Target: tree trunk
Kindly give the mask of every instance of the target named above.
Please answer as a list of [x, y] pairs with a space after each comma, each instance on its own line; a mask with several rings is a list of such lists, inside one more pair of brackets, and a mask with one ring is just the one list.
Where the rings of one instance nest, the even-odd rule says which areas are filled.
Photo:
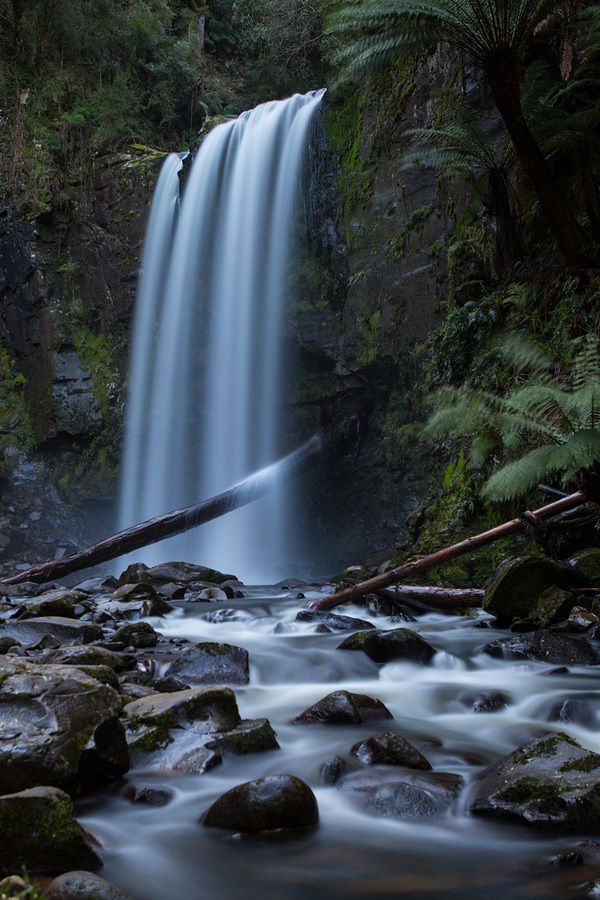
[[254, 501], [311, 468], [327, 453], [341, 446], [358, 433], [359, 419], [354, 415], [334, 430], [319, 432], [295, 451], [271, 465], [251, 475], [231, 488], [209, 499], [185, 508], [175, 510], [112, 535], [82, 550], [63, 558], [34, 566], [2, 582], [9, 585], [29, 581], [41, 583], [99, 564], [188, 530]]
[[[401, 566], [316, 601], [309, 604], [311, 610], [329, 610], [343, 603], [360, 598], [367, 594], [389, 586], [401, 580], [445, 563], [475, 549], [516, 533], [525, 528], [529, 520], [523, 517], [519, 517], [426, 556], [409, 562]], [[583, 493], [575, 493], [538, 509], [533, 512], [534, 516], [543, 520], [579, 506], [588, 501]]]
[[569, 267], [580, 272], [595, 264], [586, 248], [589, 243], [588, 238], [569, 206], [557, 192], [555, 179], [540, 148], [526, 122], [521, 105], [520, 64], [517, 54], [509, 51], [504, 53], [493, 52], [482, 62], [498, 109], [513, 143], [518, 159], [534, 187], [543, 214]]

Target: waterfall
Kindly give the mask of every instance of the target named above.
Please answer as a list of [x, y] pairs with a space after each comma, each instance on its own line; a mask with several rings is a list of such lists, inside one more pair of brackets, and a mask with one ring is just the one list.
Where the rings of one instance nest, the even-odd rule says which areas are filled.
[[[124, 527], [219, 492], [274, 459], [280, 451], [281, 387], [283, 368], [282, 334], [288, 274], [311, 123], [322, 96], [322, 91], [266, 103], [214, 129], [204, 138], [192, 166], [179, 210], [178, 190], [181, 159], [175, 154], [166, 159], [155, 191], [145, 245], [136, 309], [121, 496], [120, 527]], [[289, 520], [294, 517], [290, 494], [278, 493], [202, 528], [147, 549], [136, 556], [151, 564], [177, 558], [231, 571], [250, 581], [272, 580], [291, 552]]]

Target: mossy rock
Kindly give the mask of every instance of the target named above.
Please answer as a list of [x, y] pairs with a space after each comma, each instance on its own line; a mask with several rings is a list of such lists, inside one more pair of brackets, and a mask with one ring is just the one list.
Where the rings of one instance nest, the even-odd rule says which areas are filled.
[[9, 874], [24, 867], [29, 872], [58, 873], [77, 868], [97, 869], [102, 863], [87, 842], [74, 817], [73, 805], [69, 796], [57, 788], [44, 786], [33, 788], [12, 794], [0, 796], [0, 873]]
[[562, 585], [565, 580], [564, 574], [558, 564], [549, 559], [541, 557], [525, 556], [505, 560], [498, 568], [490, 584], [486, 587], [483, 605], [484, 609], [496, 617], [500, 624], [509, 625], [516, 619], [524, 620], [533, 617], [537, 620], [542, 613], [544, 602], [542, 598], [548, 589]]
[[562, 567], [574, 585], [586, 587], [600, 587], [600, 548], [589, 548], [580, 551], [567, 560], [562, 563]]

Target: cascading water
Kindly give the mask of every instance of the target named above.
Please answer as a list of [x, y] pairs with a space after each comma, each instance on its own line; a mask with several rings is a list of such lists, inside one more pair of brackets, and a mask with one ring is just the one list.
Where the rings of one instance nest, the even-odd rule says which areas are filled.
[[[190, 173], [178, 218], [179, 156], [167, 157], [156, 189], [146, 241], [137, 307], [119, 525], [124, 527], [219, 492], [277, 457], [282, 359], [281, 330], [292, 239], [311, 123], [322, 97], [322, 91], [266, 103], [211, 131], [201, 144]], [[290, 497], [279, 493], [200, 529], [135, 555], [151, 563], [177, 558], [202, 562], [256, 582], [272, 578], [289, 551], [287, 521], [290, 517]]]

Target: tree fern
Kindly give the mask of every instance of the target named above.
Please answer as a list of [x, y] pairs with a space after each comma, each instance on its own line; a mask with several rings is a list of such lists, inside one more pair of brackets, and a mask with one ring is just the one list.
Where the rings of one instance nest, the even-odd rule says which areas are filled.
[[438, 392], [430, 399], [435, 409], [424, 429], [429, 436], [466, 435], [472, 439], [472, 461], [480, 462], [500, 445], [510, 455], [522, 455], [500, 467], [485, 484], [482, 495], [493, 500], [504, 500], [524, 494], [542, 480], [549, 478], [574, 479], [591, 491], [590, 475], [600, 466], [600, 354], [597, 336], [587, 335], [572, 342], [573, 360], [570, 370], [559, 376], [555, 365], [541, 347], [517, 332], [503, 338], [497, 345], [498, 352], [513, 369], [515, 375], [513, 388], [504, 396], [478, 390], [447, 388]]

